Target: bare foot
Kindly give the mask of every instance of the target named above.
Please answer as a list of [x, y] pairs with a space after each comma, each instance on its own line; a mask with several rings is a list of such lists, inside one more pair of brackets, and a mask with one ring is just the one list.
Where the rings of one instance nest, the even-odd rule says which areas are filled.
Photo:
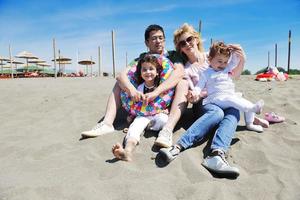
[[130, 153], [125, 151], [125, 150], [120, 143], [115, 144], [112, 148], [112, 152], [116, 158], [121, 159], [119, 160], [130, 161], [133, 159], [131, 159], [131, 155]]

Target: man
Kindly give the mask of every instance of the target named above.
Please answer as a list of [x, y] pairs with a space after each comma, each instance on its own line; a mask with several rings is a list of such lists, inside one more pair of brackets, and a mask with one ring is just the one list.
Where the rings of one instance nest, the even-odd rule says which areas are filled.
[[[183, 61], [180, 55], [175, 51], [165, 51], [165, 36], [163, 28], [160, 26], [155, 24], [147, 27], [145, 31], [145, 44], [149, 49], [149, 53], [158, 54], [163, 54], [173, 62], [174, 66], [174, 70], [169, 78], [161, 84], [152, 92], [145, 95], [147, 98], [142, 100], [150, 101], [156, 98], [160, 94], [165, 91], [176, 86], [174, 99], [172, 103], [168, 121], [164, 128], [160, 132], [155, 142], [156, 145], [162, 147], [170, 147], [172, 144], [172, 132], [181, 115], [185, 108], [181, 103], [183, 99], [186, 99], [187, 83], [182, 79], [184, 75]], [[82, 137], [95, 137], [109, 133], [114, 131], [113, 123], [116, 117], [117, 109], [121, 106], [120, 95], [121, 90], [126, 91], [135, 102], [140, 101], [142, 96], [132, 84], [128, 78], [127, 74], [130, 68], [126, 68], [117, 78], [117, 83], [115, 84], [112, 92], [108, 100], [104, 120], [96, 125], [92, 130], [82, 132]], [[140, 57], [144, 55], [145, 54], [141, 54]]]

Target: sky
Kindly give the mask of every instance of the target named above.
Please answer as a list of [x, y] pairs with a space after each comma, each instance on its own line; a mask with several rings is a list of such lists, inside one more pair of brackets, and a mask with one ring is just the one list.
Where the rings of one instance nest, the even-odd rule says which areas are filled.
[[[112, 72], [112, 44], [111, 37], [113, 29], [115, 34], [115, 54], [117, 71], [124, 69], [126, 65], [126, 54], [128, 63], [147, 49], [144, 42], [144, 31], [149, 24], [159, 24], [164, 28], [166, 36], [166, 47], [170, 50], [174, 49], [173, 38], [173, 32], [185, 22], [197, 28], [201, 19], [201, 33], [206, 52], [209, 48], [211, 39], [224, 41], [226, 43], [240, 44], [246, 52], [247, 60], [244, 68], [254, 73], [268, 65], [268, 51], [270, 56], [270, 66], [275, 66], [275, 44], [277, 44], [277, 66], [287, 69], [288, 57], [288, 34], [290, 29], [292, 34], [291, 45], [291, 54], [290, 69], [300, 69], [300, 0], [194, 0], [176, 1], [172, 0], [160, 1], [142, 1], [124, 0], [120, 1], [100, 0], [51, 0], [47, 1], [37, 0], [0, 0], [0, 56], [9, 58], [9, 44], [13, 57], [22, 51], [28, 51], [53, 65], [53, 38], [55, 38], [57, 51], [60, 50], [61, 55], [72, 59], [72, 64], [65, 67], [69, 70], [76, 71], [84, 67], [77, 64], [78, 60], [90, 59], [95, 60], [94, 71], [98, 70], [98, 46], [101, 48], [102, 71]], [[20, 61], [25, 60], [14, 58]]]

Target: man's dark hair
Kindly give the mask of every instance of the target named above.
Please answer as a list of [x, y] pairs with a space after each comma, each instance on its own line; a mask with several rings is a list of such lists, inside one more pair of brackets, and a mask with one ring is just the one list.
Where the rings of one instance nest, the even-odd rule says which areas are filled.
[[160, 31], [158, 30], [162, 31], [164, 38], [165, 36], [165, 35], [164, 31], [162, 27], [156, 24], [151, 24], [153, 25], [150, 25], [146, 28], [144, 36], [145, 37], [145, 41], [147, 41], [149, 38], [151, 30], [152, 31]]

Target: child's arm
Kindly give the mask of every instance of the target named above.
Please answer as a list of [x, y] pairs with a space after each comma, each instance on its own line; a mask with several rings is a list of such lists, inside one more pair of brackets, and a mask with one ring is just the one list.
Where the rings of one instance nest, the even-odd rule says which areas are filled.
[[232, 69], [232, 73], [231, 77], [234, 78], [238, 78], [241, 74], [244, 68], [244, 66], [246, 58], [245, 53], [244, 51], [240, 45], [235, 45], [231, 44], [229, 45], [233, 50], [233, 54], [235, 54], [239, 60], [238, 64]]
[[202, 73], [200, 73], [200, 78], [197, 84], [195, 85], [197, 86], [194, 86], [193, 90], [189, 90], [187, 96], [187, 100], [191, 103], [195, 103], [199, 101], [199, 100], [205, 96], [203, 90], [205, 86], [206, 82], [206, 79], [204, 74]]

